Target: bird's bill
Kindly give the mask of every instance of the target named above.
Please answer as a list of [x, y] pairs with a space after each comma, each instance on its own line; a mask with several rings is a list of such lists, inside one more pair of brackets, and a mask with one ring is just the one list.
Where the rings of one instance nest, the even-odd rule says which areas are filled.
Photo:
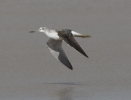
[[34, 30], [36, 31], [29, 31], [29, 33], [32, 33], [39, 32], [39, 30]]

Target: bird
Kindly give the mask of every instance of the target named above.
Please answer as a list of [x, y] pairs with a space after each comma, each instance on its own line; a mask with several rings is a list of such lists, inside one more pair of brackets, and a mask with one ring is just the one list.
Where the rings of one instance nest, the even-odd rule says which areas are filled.
[[37, 30], [31, 31], [29, 31], [29, 33], [33, 33], [38, 32], [44, 33], [50, 38], [47, 42], [46, 44], [48, 48], [49, 49], [51, 54], [58, 60], [68, 68], [71, 70], [73, 70], [72, 64], [71, 64], [66, 55], [62, 47], [62, 42], [65, 41], [68, 45], [72, 47], [84, 56], [88, 58], [87, 54], [84, 51], [75, 39], [74, 37], [78, 37], [85, 38], [92, 37], [89, 35], [84, 35], [74, 31], [70, 29], [63, 29], [59, 30], [55, 29], [50, 29], [46, 27], [41, 27]]

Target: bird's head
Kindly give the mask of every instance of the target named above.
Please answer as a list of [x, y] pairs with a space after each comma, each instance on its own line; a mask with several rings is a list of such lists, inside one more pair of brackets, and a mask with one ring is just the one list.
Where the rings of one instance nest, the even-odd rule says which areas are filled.
[[29, 33], [39, 32], [43, 32], [44, 33], [48, 31], [49, 29], [46, 27], [40, 27], [39, 29], [34, 31], [30, 31]]

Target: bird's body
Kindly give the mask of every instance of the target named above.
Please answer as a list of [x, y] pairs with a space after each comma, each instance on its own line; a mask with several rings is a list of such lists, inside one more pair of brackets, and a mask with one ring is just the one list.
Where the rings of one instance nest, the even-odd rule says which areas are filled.
[[58, 34], [57, 30], [53, 30], [55, 29], [51, 30], [48, 30], [44, 33], [50, 38], [56, 40], [62, 40], [58, 35]]
[[[42, 28], [38, 28], [40, 29], [36, 31], [38, 32], [42, 32], [44, 33], [50, 38], [48, 42], [47, 41], [47, 46], [53, 56], [57, 59], [67, 67], [72, 70], [73, 68], [66, 55], [62, 48], [62, 42], [63, 40], [72, 47], [82, 54], [86, 57], [88, 58], [88, 56], [86, 54], [74, 38], [75, 37], [83, 37], [81, 38], [91, 37], [88, 35], [84, 35], [76, 32], [69, 29], [63, 29], [60, 31], [53, 29], [49, 29], [45, 27], [40, 27]], [[34, 31], [30, 31], [30, 33], [36, 32]]]

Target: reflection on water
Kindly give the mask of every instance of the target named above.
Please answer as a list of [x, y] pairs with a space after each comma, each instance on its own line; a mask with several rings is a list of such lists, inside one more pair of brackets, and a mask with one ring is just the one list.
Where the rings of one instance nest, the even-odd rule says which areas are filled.
[[58, 95], [59, 100], [73, 100], [72, 96], [74, 87], [68, 87], [64, 88], [60, 90], [57, 92], [57, 97]]
[[63, 83], [57, 82], [59, 83], [43, 83], [46, 84], [52, 84], [65, 85], [83, 85], [85, 84], [77, 83], [72, 83], [74, 82], [70, 83]]
[[65, 82], [67, 83], [63, 82], [52, 82], [54, 83], [50, 82], [52, 83], [43, 83], [48, 85], [50, 85], [48, 86], [52, 89], [50, 90], [53, 91], [53, 95], [55, 95], [52, 97], [55, 97], [59, 100], [74, 100], [74, 97], [76, 93], [76, 91], [74, 91], [74, 88], [77, 88], [86, 84], [82, 84], [81, 82], [74, 83], [76, 82]]

